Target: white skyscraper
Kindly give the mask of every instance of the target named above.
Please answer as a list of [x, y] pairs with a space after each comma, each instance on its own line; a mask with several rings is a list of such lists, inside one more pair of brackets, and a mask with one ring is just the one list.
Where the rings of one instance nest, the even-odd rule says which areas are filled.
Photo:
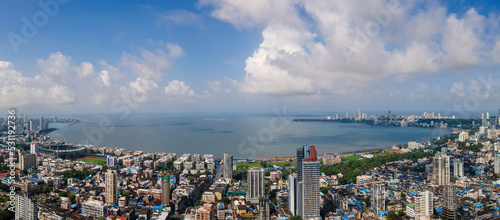
[[289, 199], [288, 203], [289, 205], [289, 209], [293, 216], [297, 215], [297, 198], [296, 193], [298, 185], [297, 182], [297, 175], [295, 174], [290, 174], [288, 180]]
[[464, 176], [463, 171], [464, 171], [463, 167], [463, 163], [460, 159], [456, 159], [453, 161], [454, 171], [454, 176], [459, 177], [459, 178]]
[[433, 157], [433, 184], [438, 185], [445, 185], [450, 183], [450, 157], [445, 154], [439, 154]]
[[420, 196], [415, 197], [415, 217], [416, 219], [420, 219], [422, 217], [426, 217], [428, 218], [432, 216], [433, 212], [433, 193], [428, 191], [424, 191], [426, 192], [420, 192]]
[[500, 174], [500, 153], [496, 152], [494, 155], [494, 173], [496, 174]]
[[16, 195], [15, 198], [15, 219], [18, 220], [22, 219], [23, 220], [34, 220], [38, 219], [38, 208], [37, 203], [36, 201], [32, 201], [28, 196], [24, 195]]

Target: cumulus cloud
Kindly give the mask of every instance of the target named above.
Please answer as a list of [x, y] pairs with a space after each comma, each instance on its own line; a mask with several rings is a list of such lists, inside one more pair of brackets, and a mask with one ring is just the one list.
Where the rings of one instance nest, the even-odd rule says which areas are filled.
[[169, 98], [178, 99], [195, 96], [194, 95], [194, 91], [187, 85], [184, 82], [176, 80], [174, 80], [170, 82], [169, 83], [164, 89], [165, 95]]
[[392, 76], [403, 79], [403, 75], [433, 73], [448, 69], [458, 69], [482, 64], [480, 60], [492, 60], [487, 56], [492, 52], [486, 45], [494, 45], [491, 35], [499, 32], [488, 30], [495, 19], [478, 14], [475, 9], [470, 9], [463, 15], [447, 14], [447, 9], [437, 3], [429, 2], [411, 2], [382, 0], [370, 1], [357, 0], [347, 1], [315, 0], [295, 0], [291, 1], [277, 0], [239, 1], [223, 0], [200, 0], [200, 7], [212, 7], [211, 16], [230, 23], [239, 28], [257, 27], [262, 29], [263, 41], [255, 51], [246, 61], [246, 76], [243, 81], [237, 83], [240, 90], [246, 93], [276, 95], [315, 95], [328, 93], [333, 94], [361, 88], [368, 85], [375, 80]]

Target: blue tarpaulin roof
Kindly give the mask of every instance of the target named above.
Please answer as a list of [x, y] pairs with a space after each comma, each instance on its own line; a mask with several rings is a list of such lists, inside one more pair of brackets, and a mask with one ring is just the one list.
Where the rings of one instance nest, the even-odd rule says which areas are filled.
[[484, 205], [482, 204], [478, 204], [474, 206], [478, 207], [482, 207]]

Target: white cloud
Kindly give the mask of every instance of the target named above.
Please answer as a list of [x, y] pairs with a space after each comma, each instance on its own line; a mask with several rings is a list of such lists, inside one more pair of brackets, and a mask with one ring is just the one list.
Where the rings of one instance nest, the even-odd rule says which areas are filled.
[[228, 88], [223, 88], [222, 83], [219, 81], [208, 81], [207, 83], [210, 89], [213, 93], [226, 93], [226, 94], [231, 92], [232, 91]]
[[449, 92], [451, 95], [455, 95], [461, 98], [464, 98], [466, 96], [465, 91], [464, 92], [465, 87], [463, 83], [454, 83], [452, 87], [450, 88]]
[[178, 58], [184, 56], [184, 53], [181, 47], [172, 43], [168, 43], [164, 46], [167, 52], [160, 48], [153, 52], [145, 49], [141, 49], [141, 59], [135, 56], [125, 52], [122, 55], [122, 65], [131, 69], [136, 74], [140, 77], [151, 80], [158, 81], [162, 81], [162, 72], [170, 68], [171, 64], [171, 59]]
[[319, 0], [305, 0], [283, 1], [279, 0], [235, 1], [225, 0], [219, 1], [201, 0], [199, 4], [203, 7], [213, 7], [211, 15], [216, 18], [231, 23], [237, 28], [254, 27], [262, 28], [263, 41], [255, 51], [246, 61], [246, 78], [237, 84], [241, 91], [252, 94], [285, 95], [313, 95], [333, 93], [345, 93], [365, 87], [375, 80], [392, 76], [399, 79], [408, 79], [401, 75], [435, 73], [442, 70], [462, 68], [481, 64], [481, 60], [490, 52], [483, 42], [488, 40], [495, 31], [485, 31], [486, 23], [495, 23], [471, 9], [461, 18], [453, 14], [447, 16], [447, 9], [438, 3], [428, 2], [405, 2], [385, 0], [366, 1], [360, 0], [345, 1]]
[[79, 68], [77, 68], [77, 72], [78, 78], [85, 78], [90, 76], [94, 74], [94, 68], [92, 63], [88, 62], [83, 62]]
[[470, 9], [462, 19], [458, 19], [457, 15], [453, 14], [448, 17], [443, 35], [443, 49], [445, 53], [445, 61], [450, 68], [460, 68], [479, 64], [479, 50], [481, 46], [481, 41], [479, 38], [484, 28], [483, 28], [485, 17], [478, 14], [476, 10]]
[[166, 95], [169, 99], [182, 100], [189, 97], [193, 97], [195, 94], [193, 90], [187, 85], [184, 82], [176, 80], [172, 80], [174, 81], [169, 82], [168, 87], [167, 85], [164, 89], [165, 96]]

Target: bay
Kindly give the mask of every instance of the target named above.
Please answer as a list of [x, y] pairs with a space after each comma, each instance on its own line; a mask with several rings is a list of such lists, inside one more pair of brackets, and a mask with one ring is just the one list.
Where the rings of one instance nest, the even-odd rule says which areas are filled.
[[146, 152], [173, 152], [179, 155], [185, 153], [213, 154], [217, 157], [221, 157], [223, 153], [231, 153], [236, 158], [251, 158], [293, 156], [296, 148], [305, 145], [314, 145], [320, 154], [325, 153], [344, 152], [387, 147], [400, 144], [405, 144], [409, 141], [420, 141], [441, 136], [450, 133], [452, 129], [443, 129], [375, 126], [363, 124], [352, 124], [320, 122], [291, 122], [299, 116], [289, 115], [285, 116], [267, 115], [233, 114], [184, 114], [180, 115], [166, 114], [137, 114], [128, 116], [123, 119], [115, 115], [84, 115], [76, 116], [81, 122], [70, 126], [58, 124], [50, 125], [59, 129], [49, 134], [51, 138], [76, 144], [92, 144], [96, 146], [123, 148], [127, 150], [140, 150]]

